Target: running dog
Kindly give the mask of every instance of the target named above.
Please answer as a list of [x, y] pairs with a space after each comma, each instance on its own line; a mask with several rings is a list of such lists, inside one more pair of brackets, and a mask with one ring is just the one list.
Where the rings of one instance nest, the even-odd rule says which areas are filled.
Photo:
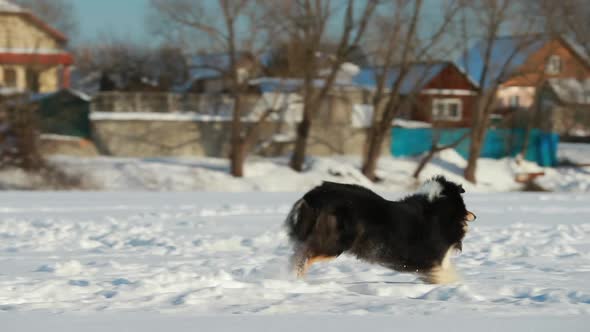
[[468, 228], [467, 223], [475, 220], [476, 216], [467, 210], [461, 194], [465, 192], [462, 186], [447, 180], [442, 176], [437, 176], [424, 183], [417, 192], [399, 201], [389, 201], [370, 190], [357, 185], [324, 182], [311, 190], [295, 203], [285, 222], [289, 237], [294, 246], [294, 252], [291, 260], [292, 266], [299, 277], [303, 277], [311, 265], [316, 262], [335, 258], [344, 253], [349, 253], [362, 260], [382, 265], [397, 271], [418, 273], [423, 280], [432, 283], [449, 283], [457, 280], [457, 276], [449, 258], [455, 250], [462, 251], [462, 241]]

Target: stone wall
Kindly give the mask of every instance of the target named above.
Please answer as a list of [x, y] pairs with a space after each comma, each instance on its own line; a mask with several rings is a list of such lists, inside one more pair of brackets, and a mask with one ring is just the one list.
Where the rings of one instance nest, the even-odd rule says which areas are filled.
[[[168, 156], [199, 156], [226, 157], [229, 152], [231, 122], [227, 121], [146, 121], [142, 120], [120, 121], [99, 120], [92, 122], [93, 138], [99, 150], [103, 154], [117, 156], [147, 157]], [[276, 123], [266, 122], [261, 125], [259, 138], [270, 137], [276, 126]]]
[[[229, 152], [231, 122], [222, 120], [212, 121], [130, 120], [92, 120], [93, 139], [101, 153], [116, 156], [150, 157], [163, 156], [199, 156], [226, 157]], [[353, 128], [351, 122], [352, 104], [367, 103], [368, 96], [356, 91], [339, 91], [327, 97], [315, 117], [310, 134], [307, 150], [309, 155], [332, 155], [337, 154], [360, 155], [365, 151], [366, 128]], [[268, 156], [285, 155], [291, 153], [294, 145], [293, 140], [273, 139], [278, 133], [282, 138], [294, 136], [296, 124], [268, 121], [261, 125], [256, 143], [252, 149], [253, 153]], [[109, 103], [118, 102], [117, 106], [105, 107], [104, 100], [93, 104], [93, 109], [111, 109], [115, 112], [128, 112], [132, 109], [163, 109], [158, 107], [135, 107], [146, 101], [135, 98], [123, 98], [123, 94], [113, 94], [108, 97]], [[244, 114], [249, 114], [248, 106], [256, 101], [251, 95], [245, 104]], [[383, 154], [389, 154], [389, 144], [385, 143], [383, 149]], [[167, 97], [174, 104], [174, 97]], [[195, 94], [192, 98], [204, 98]], [[160, 103], [162, 98], [165, 94], [160, 94]], [[245, 121], [246, 126], [252, 125]], [[151, 104], [156, 106], [158, 101]]]
[[[118, 121], [100, 120], [92, 122], [93, 132], [93, 139], [101, 154], [116, 156], [147, 157], [170, 156], [199, 156], [226, 157], [229, 153], [229, 147], [231, 123], [227, 121], [146, 121], [141, 120], [125, 121]], [[364, 153], [366, 129], [357, 129], [335, 125], [327, 126], [313, 126], [310, 134], [307, 151], [309, 155], [333, 155], [338, 154], [359, 155]], [[256, 154], [267, 156], [288, 155], [293, 149], [293, 142], [273, 141], [272, 136], [283, 131], [281, 124], [276, 122], [266, 122], [261, 125], [257, 141], [253, 149]], [[383, 154], [389, 154], [388, 144], [384, 144]]]
[[39, 141], [41, 153], [46, 156], [55, 155], [63, 155], [87, 157], [97, 156], [98, 152], [93, 142], [86, 139], [72, 136], [65, 136], [49, 134], [42, 134]]

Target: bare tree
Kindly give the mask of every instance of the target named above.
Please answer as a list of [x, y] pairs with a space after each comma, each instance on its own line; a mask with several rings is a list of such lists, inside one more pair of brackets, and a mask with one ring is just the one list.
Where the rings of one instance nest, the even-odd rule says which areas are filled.
[[[476, 106], [474, 112], [470, 141], [468, 162], [464, 172], [465, 179], [476, 184], [476, 176], [477, 162], [480, 156], [491, 113], [496, 107], [496, 96], [498, 89], [502, 83], [509, 75], [518, 73], [514, 67], [517, 58], [529, 49], [538, 39], [538, 35], [534, 33], [537, 26], [536, 18], [525, 15], [526, 8], [522, 2], [506, 0], [482, 0], [466, 2], [463, 8], [464, 14], [461, 21], [463, 38], [465, 42], [465, 55], [461, 65], [468, 73], [475, 74], [480, 90], [476, 98]], [[498, 51], [497, 44], [502, 36], [509, 33], [513, 34], [514, 45]], [[467, 42], [475, 38], [479, 40], [477, 46], [467, 51]]]
[[543, 0], [539, 1], [531, 1], [532, 8], [535, 9], [537, 15], [543, 19], [544, 27], [548, 32], [554, 35], [567, 37], [571, 40], [584, 51], [586, 55], [590, 55], [590, 27], [587, 23], [590, 18], [590, 7], [587, 1], [581, 0], [564, 0], [558, 1]]
[[228, 56], [228, 65], [216, 68], [228, 82], [228, 93], [233, 101], [230, 147], [230, 170], [232, 175], [239, 177], [244, 175], [244, 162], [248, 153], [255, 141], [261, 124], [275, 111], [270, 108], [261, 114], [255, 123], [248, 126], [244, 125], [243, 112], [243, 95], [247, 92], [248, 82], [248, 75], [244, 75], [240, 69], [239, 62], [243, 54], [247, 53], [255, 57], [260, 53], [264, 46], [260, 41], [263, 34], [258, 26], [264, 22], [258, 2], [251, 0], [218, 0], [215, 7], [203, 5], [205, 3], [186, 0], [152, 0], [152, 5], [163, 21], [170, 24], [169, 28], [178, 31], [187, 31], [194, 35], [200, 35], [202, 40], [193, 48], [197, 49], [206, 46], [211, 50], [221, 51]]
[[[174, 46], [165, 44], [158, 46], [145, 45], [132, 40], [120, 38], [110, 35], [104, 35], [99, 41], [92, 44], [81, 45], [76, 48], [77, 68], [83, 75], [91, 75], [96, 72], [102, 77], [101, 91], [107, 91], [116, 89], [125, 91], [144, 90], [151, 85], [150, 90], [167, 91], [172, 87], [185, 83], [188, 76], [188, 65], [182, 50]], [[113, 81], [116, 77], [117, 84]]]
[[[305, 160], [307, 144], [314, 117], [318, 112], [324, 99], [333, 88], [339, 71], [343, 63], [350, 57], [351, 53], [357, 51], [379, 1], [375, 0], [365, 1], [362, 7], [357, 6], [353, 0], [335, 3], [328, 0], [292, 0], [278, 3], [274, 1], [267, 1], [270, 17], [274, 18], [272, 24], [278, 26], [283, 35], [287, 38], [290, 51], [288, 55], [291, 65], [295, 64], [302, 78], [303, 111], [301, 121], [297, 124], [295, 145], [290, 164], [294, 170], [301, 171]], [[329, 39], [328, 27], [330, 23], [340, 24], [332, 51], [326, 51], [323, 47]], [[316, 85], [318, 77], [321, 83]], [[339, 22], [340, 14], [343, 22]]]
[[440, 128], [436, 127], [436, 123], [433, 127], [433, 133], [431, 147], [427, 153], [422, 157], [417, 166], [413, 174], [413, 178], [418, 179], [421, 173], [428, 164], [433, 159], [436, 154], [448, 149], [454, 149], [460, 144], [467, 138], [468, 138], [470, 133], [471, 132], [467, 131], [462, 135], [454, 140], [450, 143], [445, 145], [440, 144], [442, 133]]
[[78, 20], [75, 13], [75, 8], [71, 1], [67, 0], [14, 0], [15, 3], [29, 10], [51, 26], [68, 35], [71, 37], [76, 35], [78, 31]]
[[[385, 12], [385, 19], [378, 20], [380, 33], [374, 53], [380, 66], [375, 72], [375, 78], [376, 86], [373, 92], [373, 116], [366, 140], [366, 152], [363, 158], [362, 170], [363, 174], [373, 181], [377, 181], [376, 170], [378, 161], [384, 141], [388, 135], [395, 117], [403, 110], [411, 107], [418, 92], [418, 88], [425, 80], [433, 63], [434, 56], [442, 52], [441, 44], [459, 8], [457, 0], [444, 2], [442, 20], [428, 31], [420, 30], [425, 26], [434, 23], [425, 16], [423, 1], [419, 0], [415, 1], [394, 0], [390, 4], [389, 10]], [[426, 63], [416, 72], [412, 72], [413, 65], [419, 60]]]

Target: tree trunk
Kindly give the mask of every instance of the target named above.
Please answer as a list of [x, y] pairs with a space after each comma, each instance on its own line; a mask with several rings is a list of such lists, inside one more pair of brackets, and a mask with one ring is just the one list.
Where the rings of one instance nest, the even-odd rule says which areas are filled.
[[464, 176], [466, 180], [474, 184], [476, 183], [476, 174], [477, 164], [481, 151], [483, 144], [483, 139], [485, 136], [485, 125], [479, 124], [473, 131], [471, 136], [471, 140], [469, 149], [469, 153], [468, 162], [466, 167], [464, 171]]
[[435, 154], [443, 151], [447, 149], [453, 149], [457, 147], [462, 141], [468, 137], [470, 133], [466, 131], [466, 133], [452, 143], [444, 146], [439, 146], [440, 138], [440, 134], [437, 134], [427, 155], [423, 158], [422, 158], [413, 175], [414, 178], [418, 179], [420, 174], [428, 163], [432, 160]]
[[428, 163], [431, 161], [437, 151], [437, 150], [433, 147], [428, 153], [420, 162], [418, 166], [413, 174], [413, 178], [418, 179], [420, 174]]
[[311, 124], [308, 114], [308, 112], [303, 112], [303, 118], [301, 122], [297, 125], [297, 135], [294, 149], [292, 157], [290, 163], [290, 167], [294, 170], [300, 172], [303, 170], [303, 165], [305, 160], [307, 141], [309, 135]]
[[534, 126], [534, 125], [537, 121], [537, 108], [540, 106], [535, 105], [527, 112], [531, 112], [527, 115], [529, 115], [529, 120], [528, 118], [523, 145], [521, 152], [521, 154], [524, 161], [526, 158], [527, 151], [530, 144], [530, 135]]
[[525, 160], [526, 158], [528, 148], [530, 143], [529, 140], [530, 135], [532, 131], [532, 125], [530, 122], [532, 121], [529, 121], [529, 125], [528, 123], [524, 134], [524, 140], [521, 152], [522, 159]]
[[380, 128], [374, 128], [371, 133], [368, 142], [366, 157], [363, 163], [362, 169], [362, 173], [369, 179], [373, 182], [377, 180], [376, 171], [378, 160], [380, 156], [383, 143], [387, 131]]
[[232, 116], [231, 135], [230, 162], [230, 172], [233, 177], [243, 177], [244, 174], [243, 169], [243, 165], [245, 158], [245, 144], [243, 144], [242, 135], [241, 106], [241, 99], [238, 92], [234, 97], [233, 118]]
[[236, 143], [232, 143], [231, 152], [231, 161], [230, 159], [231, 167], [231, 172], [232, 176], [237, 177], [244, 177], [244, 165], [246, 153], [246, 145], [241, 142]]

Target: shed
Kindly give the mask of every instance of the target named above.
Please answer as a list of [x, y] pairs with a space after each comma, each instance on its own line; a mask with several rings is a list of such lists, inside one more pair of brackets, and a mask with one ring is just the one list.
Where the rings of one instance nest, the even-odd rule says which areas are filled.
[[71, 89], [63, 89], [53, 93], [32, 95], [31, 101], [37, 105], [37, 111], [39, 116], [41, 131], [45, 134], [53, 134], [69, 136], [74, 136], [86, 138], [90, 138], [90, 123], [89, 119], [90, 101], [90, 97], [84, 93]]

